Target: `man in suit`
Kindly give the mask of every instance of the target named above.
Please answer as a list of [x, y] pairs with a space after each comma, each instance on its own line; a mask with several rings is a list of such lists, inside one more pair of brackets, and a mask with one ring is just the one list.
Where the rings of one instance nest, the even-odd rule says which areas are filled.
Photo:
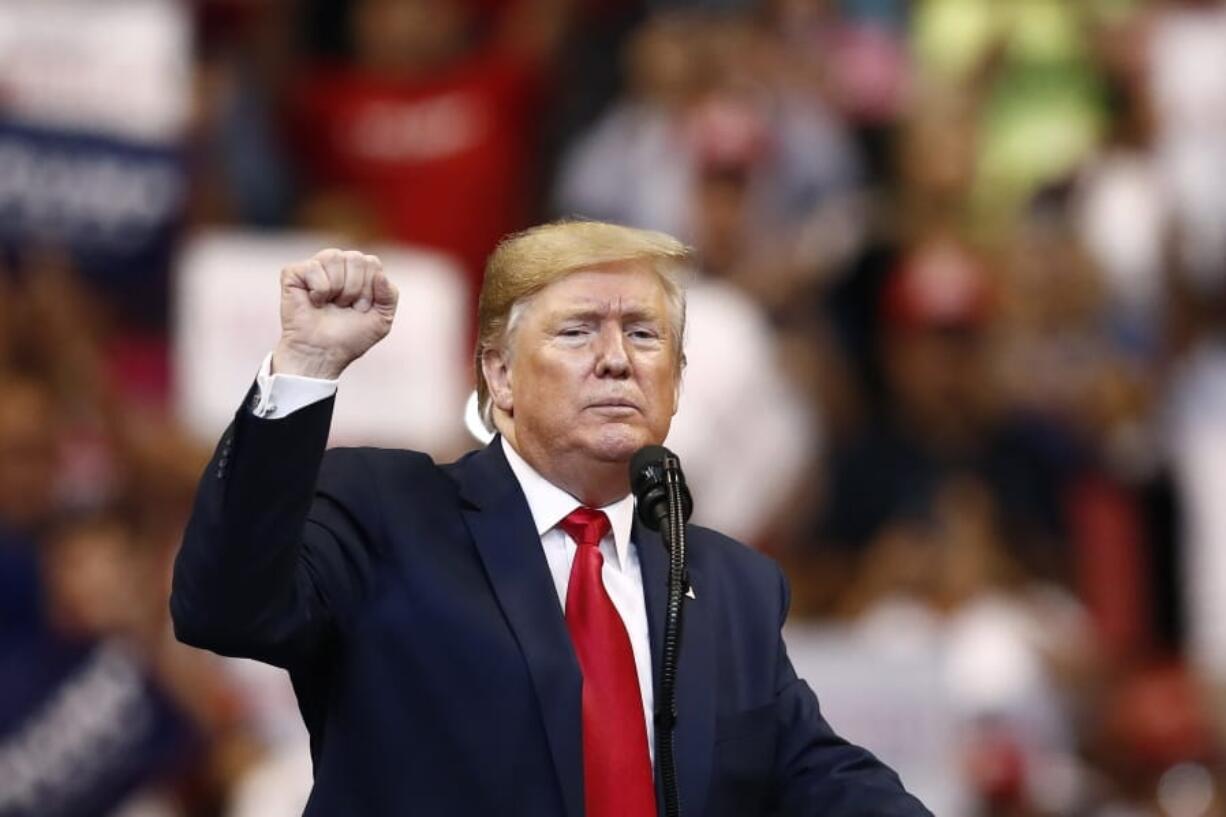
[[[635, 522], [626, 464], [636, 449], [665, 439], [680, 387], [685, 298], [677, 281], [687, 249], [666, 235], [593, 222], [547, 224], [505, 240], [490, 258], [480, 301], [476, 372], [483, 417], [499, 435], [484, 449], [442, 467], [418, 452], [364, 449], [324, 451], [337, 379], [346, 366], [388, 333], [397, 294], [374, 257], [331, 249], [282, 271], [282, 336], [206, 471], [175, 571], [171, 608], [178, 637], [186, 643], [283, 666], [290, 672], [310, 734], [316, 776], [307, 815], [522, 815], [534, 817], [647, 817], [658, 812], [654, 718], [667, 566], [659, 536]], [[689, 581], [677, 682], [676, 760], [685, 817], [780, 814], [831, 817], [916, 817], [928, 813], [871, 754], [838, 738], [820, 715], [816, 698], [791, 667], [779, 632], [789, 603], [785, 579], [772, 561], [717, 533], [694, 526], [689, 530]]]

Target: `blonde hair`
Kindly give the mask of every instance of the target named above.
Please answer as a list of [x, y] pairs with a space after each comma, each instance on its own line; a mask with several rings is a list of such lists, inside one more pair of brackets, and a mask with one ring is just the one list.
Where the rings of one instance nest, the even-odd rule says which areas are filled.
[[504, 238], [489, 257], [478, 302], [478, 337], [475, 350], [474, 365], [478, 404], [483, 421], [489, 430], [494, 430], [491, 396], [482, 368], [483, 354], [492, 349], [507, 348], [519, 317], [534, 295], [550, 284], [574, 272], [596, 266], [629, 261], [647, 261], [658, 276], [667, 296], [679, 368], [683, 362], [682, 346], [685, 318], [685, 301], [681, 278], [691, 255], [691, 249], [668, 234], [596, 221], [565, 220], [540, 225]]

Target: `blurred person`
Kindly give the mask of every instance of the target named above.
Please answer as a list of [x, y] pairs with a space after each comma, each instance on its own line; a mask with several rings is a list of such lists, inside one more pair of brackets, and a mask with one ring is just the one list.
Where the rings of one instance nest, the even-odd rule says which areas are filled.
[[161, 584], [156, 557], [137, 531], [135, 525], [124, 513], [103, 511], [95, 514], [61, 516], [46, 537], [40, 549], [44, 583], [48, 589], [48, 625], [66, 638], [84, 640], [101, 637], [124, 637], [143, 647], [152, 644], [159, 636], [158, 624], [163, 619], [158, 590]]
[[568, 15], [566, 0], [519, 0], [506, 6], [482, 33], [474, 4], [465, 0], [360, 0], [350, 5], [347, 21], [351, 55], [346, 62], [306, 66], [290, 94], [289, 137], [296, 149], [307, 190], [300, 217], [310, 226], [341, 231], [364, 241], [376, 236], [447, 252], [463, 263], [475, 302], [485, 258], [501, 236], [526, 224], [532, 210], [537, 126], [543, 109], [546, 71]]
[[[1084, 187], [1060, 185], [1039, 194], [1016, 224], [1002, 264], [1002, 338], [998, 369], [1007, 401], [1019, 409], [1063, 426], [1079, 445], [1081, 466], [1063, 492], [1063, 509], [1076, 589], [1093, 614], [1103, 648], [1112, 660], [1125, 665], [1175, 648], [1178, 642], [1178, 590], [1173, 578], [1175, 526], [1160, 428], [1164, 361], [1169, 355], [1169, 303], [1163, 284], [1145, 294], [1102, 271], [1084, 243], [1077, 216]], [[1165, 268], [1155, 272], [1165, 280]]]
[[908, 5], [900, 0], [854, 0], [850, 3], [827, 0], [774, 0], [763, 4], [761, 11], [765, 24], [775, 30], [778, 43], [791, 65], [792, 82], [806, 84], [823, 96], [852, 129], [865, 162], [866, 180], [875, 186], [889, 183], [889, 154], [896, 124], [912, 101], [913, 70], [908, 45]]
[[[125, 662], [124, 673], [141, 678], [141, 700], [126, 725], [114, 724], [111, 739], [128, 745], [133, 755], [132, 768], [113, 769], [102, 763], [81, 773], [97, 778], [85, 788], [100, 791], [121, 775], [138, 775], [140, 787], [126, 796], [114, 815], [171, 814], [215, 813], [243, 814], [256, 805], [263, 817], [301, 813], [309, 787], [310, 767], [301, 763], [307, 748], [305, 735], [284, 733], [286, 695], [295, 725], [301, 730], [291, 692], [275, 677], [255, 684], [241, 663], [204, 655], [173, 642], [164, 601], [168, 592], [170, 543], [159, 517], [162, 492], [143, 495], [135, 505], [60, 516], [39, 546], [46, 624], [45, 634], [12, 657], [27, 662], [21, 677], [44, 677], [60, 664], [57, 654], [106, 655]], [[37, 718], [46, 704], [26, 705], [26, 718]], [[50, 783], [41, 805], [50, 809], [56, 789]], [[255, 794], [275, 782], [276, 793]], [[149, 744], [162, 747], [147, 757]], [[173, 483], [173, 470], [162, 474]], [[179, 531], [186, 516], [178, 517]]]
[[628, 43], [623, 58], [626, 87], [622, 95], [571, 147], [562, 163], [553, 196], [552, 210], [561, 215], [576, 215], [653, 228], [680, 235], [688, 228], [685, 219], [689, 172], [684, 161], [678, 122], [708, 86], [712, 69], [710, 56], [700, 46], [702, 28], [699, 17], [657, 14], [642, 25]]
[[[796, 167], [789, 168], [790, 183], [779, 184], [780, 161], [768, 135], [771, 125], [747, 98], [727, 91], [711, 95], [691, 112], [687, 125], [692, 156], [687, 234], [692, 236], [707, 273], [737, 286], [756, 300], [776, 319], [802, 311], [826, 282], [859, 247], [858, 207], [848, 198], [830, 189], [821, 194], [805, 187], [814, 181]], [[808, 211], [799, 202], [822, 200]]]
[[52, 519], [57, 507], [57, 484], [60, 464], [55, 407], [48, 389], [40, 382], [13, 372], [0, 370], [0, 646], [42, 627], [41, 588], [38, 576], [36, 545], [38, 536]]
[[1178, 576], [1183, 592], [1183, 612], [1186, 619], [1186, 650], [1189, 663], [1214, 688], [1214, 713], [1221, 729], [1226, 695], [1226, 631], [1223, 627], [1223, 591], [1226, 586], [1226, 561], [1221, 543], [1226, 531], [1226, 518], [1220, 496], [1226, 480], [1221, 458], [1226, 449], [1226, 425], [1219, 410], [1226, 398], [1226, 298], [1202, 293], [1182, 315], [1186, 337], [1180, 355], [1172, 361], [1158, 414], [1163, 452], [1170, 465], [1179, 520], [1177, 541], [1180, 560]]
[[895, 119], [906, 99], [907, 45], [905, 41], [909, 14], [906, 3], [899, 0], [770, 0], [762, 4], [758, 12], [766, 25], [775, 30], [790, 58], [800, 62], [797, 78], [812, 84], [815, 90], [828, 94], [831, 102], [841, 114], [857, 125], [888, 122]]
[[[820, 87], [812, 86], [793, 54], [783, 47], [780, 33], [760, 22], [712, 26], [709, 47], [717, 61], [718, 83], [690, 112], [684, 124], [697, 185], [725, 173], [743, 182], [740, 242], [749, 257], [765, 257], [782, 281], [773, 288], [796, 294], [837, 267], [858, 245], [858, 195], [862, 179], [861, 159], [840, 114]], [[693, 207], [689, 229], [696, 239], [701, 217]], [[752, 276], [739, 283], [752, 291]], [[714, 237], [708, 234], [702, 239], [713, 243]]]
[[[793, 532], [788, 520], [820, 444], [820, 405], [800, 388], [796, 371], [810, 364], [810, 356], [789, 345], [777, 318], [784, 292], [791, 292], [778, 273], [753, 239], [755, 229], [747, 199], [757, 121], [740, 119], [736, 110], [722, 112], [724, 138], [708, 147], [697, 166], [689, 204], [694, 220], [696, 274], [687, 287], [687, 362], [680, 402], [668, 443], [695, 465], [693, 485], [713, 500], [711, 508], [699, 508], [700, 521], [733, 533], [743, 540], [777, 553]], [[767, 292], [774, 293], [773, 312], [765, 305]], [[750, 426], [740, 420], [748, 415], [758, 419]]]
[[975, 234], [970, 197], [974, 176], [978, 134], [974, 117], [973, 99], [958, 90], [920, 88], [898, 131], [892, 147], [891, 177], [894, 189], [871, 192], [864, 210], [863, 241], [828, 281], [815, 310], [814, 320], [828, 323], [837, 359], [845, 365], [843, 411], [830, 417], [840, 436], [851, 434], [874, 403], [886, 401], [876, 349], [883, 287], [909, 246], [937, 233]]
[[[1118, 476], [1130, 480], [1144, 478], [1157, 462], [1157, 444], [1149, 424], [1156, 388], [1154, 365], [1162, 359], [1164, 341], [1158, 337], [1139, 338], [1126, 320], [1130, 310], [1119, 282], [1103, 272], [1083, 242], [1076, 226], [1076, 187], [1062, 184], [1040, 194], [1017, 222], [1004, 252], [1002, 271], [1002, 317], [1006, 326], [1001, 362], [1002, 381], [1010, 402], [1066, 423], [1100, 450], [1105, 465]], [[1152, 319], [1159, 322], [1165, 309], [1161, 296], [1151, 290], [1150, 296], [1160, 300], [1150, 306]]]
[[8, 323], [11, 365], [39, 382], [47, 403], [43, 422], [55, 424], [55, 501], [60, 508], [94, 508], [119, 499], [126, 492], [133, 436], [164, 425], [163, 408], [167, 376], [164, 339], [153, 341], [153, 349], [131, 341], [127, 329], [79, 277], [69, 260], [59, 252], [26, 253], [9, 293], [15, 319]]
[[[575, 143], [562, 166], [552, 205], [556, 213], [606, 219], [671, 232], [698, 243], [702, 217], [692, 192], [703, 184], [703, 175], [725, 167], [742, 182], [741, 243], [752, 245], [752, 252], [772, 256], [772, 279], [762, 282], [766, 293], [790, 292], [839, 260], [856, 223], [843, 215], [859, 180], [859, 160], [841, 122], [804, 78], [802, 70], [782, 55], [778, 32], [743, 19], [719, 20], [698, 16], [657, 18], [646, 25], [626, 55], [631, 82], [627, 93]], [[760, 282], [749, 276], [740, 284], [749, 288]]]
[[59, 256], [45, 255], [37, 263], [24, 258], [18, 274], [4, 281], [6, 312], [0, 324], [4, 357], [0, 362], [0, 604], [0, 628], [6, 636], [24, 634], [42, 627], [41, 586], [36, 569], [38, 541], [60, 513], [83, 495], [79, 487], [96, 494], [99, 485], [79, 483], [77, 478], [86, 474], [91, 447], [79, 445], [81, 427], [89, 422], [97, 399], [100, 376], [99, 353], [92, 331], [93, 306], [67, 264]]
[[100, 513], [58, 518], [40, 537], [38, 557], [44, 625], [0, 644], [0, 747], [5, 785], [0, 788], [0, 812], [17, 817], [83, 817], [113, 813], [138, 803], [154, 815], [182, 815], [170, 788], [195, 756], [198, 730], [185, 709], [156, 677], [151, 658], [165, 615], [159, 604], [162, 583], [156, 580], [157, 565], [124, 514]]
[[879, 298], [878, 358], [885, 389], [882, 409], [849, 438], [833, 444], [823, 483], [827, 487], [820, 539], [858, 551], [892, 520], [927, 508], [938, 485], [950, 474], [970, 473], [989, 485], [1005, 519], [1012, 555], [1030, 568], [1052, 577], [1068, 577], [1068, 555], [1064, 548], [1063, 494], [1079, 465], [1076, 445], [1064, 430], [1029, 414], [1015, 413], [1004, 403], [994, 366], [996, 309], [994, 289], [983, 261], [957, 239], [938, 235], [914, 246], [891, 273]]
[[1066, 176], [1094, 151], [1100, 138], [1104, 117], [1102, 87], [1083, 32], [1092, 13], [1091, 4], [1044, 0], [1000, 4], [991, 0], [926, 0], [916, 5], [913, 15], [913, 44], [922, 83], [957, 87], [974, 97], [978, 131], [973, 198], [970, 203], [986, 229], [1000, 230], [1039, 187]]
[[[694, 211], [703, 224], [697, 229], [696, 274], [687, 286], [687, 355], [683, 388], [668, 442], [693, 468], [692, 486], [710, 501], [698, 510], [696, 521], [724, 530], [746, 542], [771, 550], [780, 543], [794, 497], [817, 449], [820, 435], [817, 406], [805, 403], [805, 395], [798, 389], [768, 310], [747, 294], [732, 273], [748, 266], [742, 256], [748, 228], [736, 203], [739, 175], [733, 166], [723, 174], [704, 170], [696, 183]], [[735, 189], [724, 194], [715, 188], [726, 183]], [[752, 425], [742, 422], [748, 415], [757, 418]]]
[[[375, 257], [330, 250], [282, 271], [283, 332], [200, 483], [197, 505], [177, 561], [171, 608], [179, 638], [226, 653], [250, 655], [290, 670], [312, 735], [316, 777], [307, 813], [343, 810], [379, 814], [412, 808], [435, 814], [495, 811], [529, 814], [656, 815], [655, 731], [652, 633], [658, 633], [665, 551], [644, 525], [634, 525], [627, 462], [641, 446], [663, 440], [675, 409], [683, 359], [684, 300], [674, 278], [688, 251], [672, 237], [597, 222], [562, 222], [510, 237], [490, 259], [480, 304], [481, 342], [475, 359], [484, 421], [501, 433], [486, 448], [441, 468], [413, 451], [324, 450], [338, 375], [390, 330], [398, 298]], [[802, 813], [928, 815], [880, 761], [836, 736], [818, 714], [816, 698], [791, 668], [778, 632], [787, 607], [786, 581], [770, 560], [706, 529], [692, 525], [684, 655], [679, 666], [677, 740], [680, 795], [694, 814]]]
[[1156, 128], [1154, 150], [1179, 228], [1178, 251], [1181, 268], [1189, 283], [1202, 290], [1220, 291], [1226, 268], [1226, 7], [1215, 0], [1174, 0], [1158, 4], [1150, 35], [1148, 54], [1148, 81]]
[[951, 771], [965, 781], [979, 803], [978, 815], [1041, 815], [1071, 813], [1083, 784], [1076, 757], [1078, 735], [1073, 728], [1100, 669], [1093, 631], [1084, 608], [1066, 591], [1034, 577], [1010, 556], [1002, 518], [991, 487], [975, 475], [955, 474], [940, 480], [927, 504], [889, 522], [866, 547], [842, 596], [840, 613], [849, 632], [862, 644], [898, 649], [921, 648], [938, 657], [940, 693], [955, 721], [961, 767]]
[[194, 150], [192, 216], [195, 222], [234, 223], [259, 227], [285, 226], [291, 219], [295, 188], [290, 158], [279, 141], [277, 115], [291, 78], [292, 60], [291, 35], [302, 12], [298, 4], [271, 4], [238, 0], [207, 0], [196, 5], [196, 92], [191, 133]]
[[540, 141], [537, 212], [545, 214], [552, 212], [550, 197], [570, 145], [598, 119], [622, 92], [626, 79], [622, 64], [627, 45], [645, 23], [650, 11], [646, 4], [637, 0], [577, 0], [566, 35], [560, 42], [557, 59], [552, 69], [548, 108], [542, 124], [543, 137]]
[[1111, 121], [1102, 149], [1085, 163], [1076, 176], [1072, 210], [1068, 215], [1076, 227], [1079, 240], [1101, 271], [1107, 316], [1121, 352], [1147, 363], [1156, 363], [1162, 350], [1163, 320], [1167, 310], [1169, 268], [1176, 231], [1173, 192], [1155, 152], [1156, 125], [1147, 69], [1147, 19], [1138, 13], [1103, 27], [1096, 34], [1112, 92]]
[[[30, 247], [18, 255], [4, 289], [10, 305], [4, 326], [6, 367], [27, 372], [44, 382], [66, 424], [71, 443], [63, 446], [70, 457], [75, 457], [78, 447], [92, 447], [81, 436], [107, 437], [121, 422], [121, 405], [157, 413], [164, 406], [169, 376], [165, 336], [129, 324], [102, 293], [82, 276], [71, 256], [60, 246]], [[89, 494], [92, 490], [70, 478], [69, 495], [79, 491]], [[92, 493], [106, 492], [104, 485], [94, 484]]]

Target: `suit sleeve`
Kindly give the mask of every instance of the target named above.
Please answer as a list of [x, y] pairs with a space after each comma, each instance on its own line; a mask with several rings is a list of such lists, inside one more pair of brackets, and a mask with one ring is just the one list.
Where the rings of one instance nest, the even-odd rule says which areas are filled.
[[327, 399], [306, 407], [283, 419], [269, 420], [254, 416], [244, 405], [224, 434], [198, 487], [195, 504], [174, 569], [170, 607], [176, 635], [183, 642], [223, 654], [252, 658], [287, 667], [311, 658], [334, 637], [347, 614], [369, 588], [377, 559], [378, 513], [373, 484], [360, 451], [325, 452], [334, 399]]
[[[906, 792], [897, 774], [868, 751], [839, 737], [822, 715], [816, 695], [805, 681], [797, 676], [780, 637], [776, 687], [776, 713], [779, 739], [777, 744], [778, 814], [792, 817], [933, 817], [915, 797]], [[790, 595], [786, 580], [780, 571], [779, 579], [782, 590], [780, 628], [786, 618]]]

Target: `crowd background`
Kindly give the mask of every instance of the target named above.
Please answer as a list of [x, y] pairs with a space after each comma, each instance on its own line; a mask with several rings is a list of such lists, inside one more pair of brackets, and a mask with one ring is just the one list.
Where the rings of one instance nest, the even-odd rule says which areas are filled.
[[[150, 0], [4, 0], [0, 17], [0, 816], [273, 817], [300, 813], [311, 771], [291, 691], [281, 672], [177, 646], [167, 616], [169, 569], [217, 428], [187, 421], [183, 334], [194, 313], [183, 260], [204, 239], [276, 243], [303, 234], [347, 246], [400, 246], [441, 258], [462, 309], [412, 312], [429, 355], [446, 360], [466, 392], [471, 310], [485, 257], [500, 236], [549, 217], [592, 217], [671, 231], [696, 249], [686, 396], [675, 431], [703, 518], [779, 558], [792, 581], [791, 651], [838, 728], [878, 749], [942, 817], [1193, 817], [1226, 814], [1226, 432], [1226, 3], [1201, 0]], [[410, 441], [446, 458], [476, 444], [455, 417], [455, 431]], [[274, 265], [251, 282], [276, 288]]]

